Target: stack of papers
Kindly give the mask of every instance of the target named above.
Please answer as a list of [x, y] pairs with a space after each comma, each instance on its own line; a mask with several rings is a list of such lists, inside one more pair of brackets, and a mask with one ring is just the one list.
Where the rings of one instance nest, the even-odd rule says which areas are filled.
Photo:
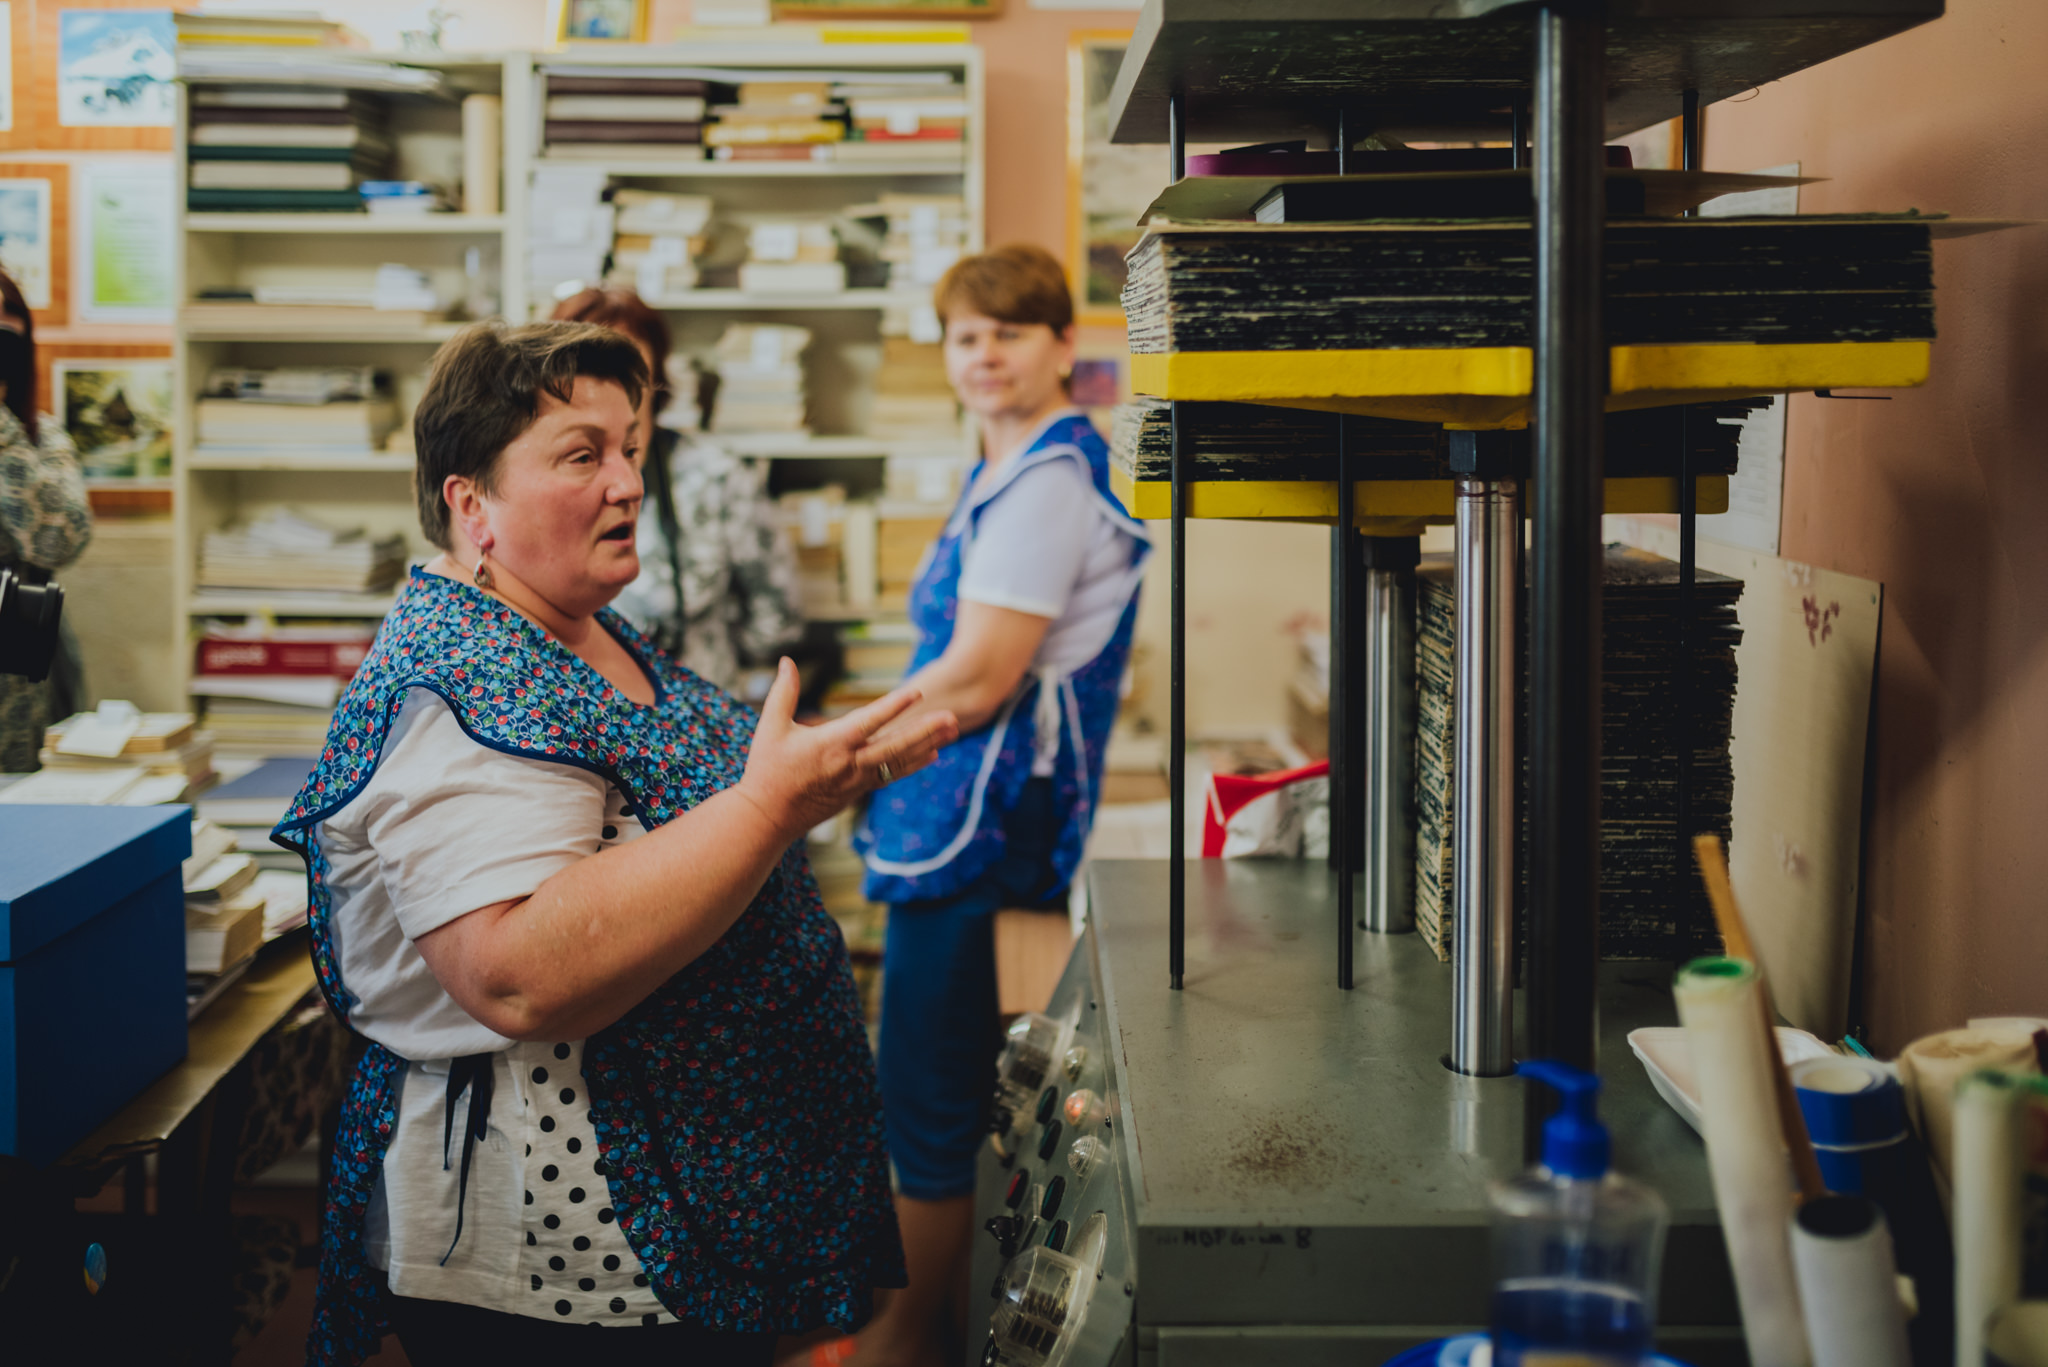
[[528, 276], [531, 293], [537, 299], [564, 298], [600, 280], [614, 237], [615, 208], [601, 200], [608, 177], [601, 167], [543, 166], [534, 170], [532, 203], [535, 209], [529, 231]]
[[805, 377], [801, 356], [812, 338], [808, 329], [772, 324], [733, 324], [725, 330], [714, 355], [719, 379], [712, 422], [713, 432], [793, 433], [805, 431]]
[[38, 758], [44, 770], [68, 773], [140, 769], [146, 778], [174, 780], [179, 791], [172, 791], [170, 783], [150, 783], [142, 792], [171, 794], [153, 801], [178, 801], [186, 787], [198, 788], [213, 777], [213, 736], [197, 729], [193, 713], [142, 713], [126, 702], [108, 700], [94, 713], [81, 713], [52, 724], [45, 732], [45, 744]]
[[274, 508], [243, 528], [210, 532], [204, 537], [197, 583], [203, 588], [244, 588], [359, 593], [390, 589], [405, 569], [405, 544], [400, 536], [373, 540], [363, 529], [337, 530], [303, 515]]

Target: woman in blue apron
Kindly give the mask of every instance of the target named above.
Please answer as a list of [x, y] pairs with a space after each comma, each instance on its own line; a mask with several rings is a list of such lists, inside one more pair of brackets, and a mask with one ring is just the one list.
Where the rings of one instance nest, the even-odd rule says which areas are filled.
[[902, 1284], [875, 1076], [842, 938], [822, 906], [803, 854], [802, 833], [855, 797], [921, 767], [954, 730], [944, 712], [873, 738], [915, 698], [911, 689], [820, 728], [793, 724], [797, 675], [786, 659], [759, 716], [668, 658], [606, 606], [639, 571], [633, 531], [642, 494], [634, 411], [648, 376], [631, 341], [594, 324], [469, 327], [439, 352], [415, 416], [421, 529], [445, 553], [416, 570], [336, 709], [326, 748], [275, 837], [308, 860], [314, 964], [328, 1004], [369, 1042], [345, 1100], [333, 1153], [309, 1363], [360, 1364], [393, 1327], [413, 1364], [768, 1364], [776, 1334], [859, 1326], [876, 1287]]
[[999, 1032], [991, 923], [997, 908], [1058, 905], [1077, 869], [1096, 808], [1105, 749], [1119, 704], [1148, 540], [1109, 490], [1106, 446], [1066, 393], [1075, 353], [1070, 288], [1060, 264], [1038, 247], [1008, 246], [957, 262], [936, 288], [949, 380], [980, 426], [984, 454], [914, 581], [909, 612], [920, 638], [910, 671], [927, 707], [955, 713], [962, 737], [923, 772], [876, 795], [858, 835], [869, 900], [888, 904], [879, 1067], [911, 1286], [887, 1300], [861, 1341], [857, 1363], [931, 1362], [943, 1335], [938, 1312], [966, 1268], [976, 1151], [983, 1139]]

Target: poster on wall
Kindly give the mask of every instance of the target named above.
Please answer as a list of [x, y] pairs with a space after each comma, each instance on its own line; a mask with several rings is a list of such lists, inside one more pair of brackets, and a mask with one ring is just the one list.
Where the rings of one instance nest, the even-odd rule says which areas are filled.
[[172, 125], [176, 70], [174, 27], [171, 10], [66, 9], [59, 11], [56, 79], [58, 124], [71, 128], [168, 128]]
[[0, 267], [14, 280], [32, 310], [40, 313], [52, 307], [54, 278], [52, 205], [51, 182], [45, 179], [0, 179]]
[[1139, 241], [1138, 217], [1170, 180], [1167, 147], [1110, 143], [1108, 100], [1130, 33], [1080, 30], [1071, 36], [1069, 45], [1068, 232], [1068, 270], [1075, 290], [1077, 319], [1084, 324], [1122, 325], [1121, 293], [1125, 278], [1124, 255]]
[[0, 0], [0, 132], [11, 132], [14, 128], [13, 45], [13, 4], [6, 0]]
[[65, 359], [52, 363], [50, 403], [73, 442], [89, 485], [166, 486], [171, 474], [171, 453], [173, 366], [169, 360], [122, 358]]
[[88, 163], [81, 167], [78, 224], [78, 314], [83, 322], [169, 325], [173, 320], [173, 238], [162, 229], [173, 215], [172, 165], [162, 160]]

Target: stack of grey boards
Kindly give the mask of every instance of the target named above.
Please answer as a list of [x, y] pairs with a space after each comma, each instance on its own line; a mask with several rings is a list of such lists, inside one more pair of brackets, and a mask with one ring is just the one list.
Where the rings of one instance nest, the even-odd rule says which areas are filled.
[[[1600, 947], [1603, 959], [1674, 960], [1720, 952], [1721, 940], [1686, 846], [1694, 834], [1729, 836], [1733, 780], [1730, 747], [1741, 581], [1702, 570], [1696, 572], [1690, 679], [1681, 670], [1678, 565], [1643, 552], [1611, 546], [1606, 550], [1603, 625]], [[1432, 556], [1418, 571], [1416, 812], [1417, 930], [1440, 958], [1449, 959], [1454, 921], [1452, 835], [1455, 582], [1449, 563]], [[1678, 728], [1683, 704], [1692, 744], [1689, 829], [1683, 842], [1677, 826]]]
[[[1173, 226], [1150, 231], [1131, 253], [1123, 302], [1134, 354], [1231, 351], [1469, 348], [1531, 345], [1534, 237], [1527, 222]], [[1926, 218], [1862, 216], [1614, 220], [1606, 228], [1606, 332], [1609, 345], [1708, 343], [1809, 343], [1930, 339], [1934, 336], [1930, 226]]]
[[[1193, 481], [1335, 481], [1337, 414], [1252, 404], [1184, 402], [1178, 407]], [[1698, 476], [1734, 474], [1742, 420], [1771, 401], [1755, 398], [1607, 414], [1604, 471], [1610, 477], [1677, 476], [1681, 447], [1690, 449], [1692, 472]], [[1345, 440], [1367, 480], [1451, 479], [1448, 431], [1436, 425], [1354, 416], [1345, 421]], [[1173, 409], [1164, 401], [1141, 398], [1116, 409], [1111, 440], [1111, 466], [1135, 482], [1166, 482], [1171, 476]]]

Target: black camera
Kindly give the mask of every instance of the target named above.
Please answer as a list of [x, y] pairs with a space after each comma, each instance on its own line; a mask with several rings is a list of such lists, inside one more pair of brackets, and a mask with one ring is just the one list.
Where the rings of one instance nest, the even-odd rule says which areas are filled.
[[30, 584], [14, 571], [0, 566], [0, 674], [22, 676], [35, 683], [47, 678], [58, 647], [63, 591], [57, 583]]

